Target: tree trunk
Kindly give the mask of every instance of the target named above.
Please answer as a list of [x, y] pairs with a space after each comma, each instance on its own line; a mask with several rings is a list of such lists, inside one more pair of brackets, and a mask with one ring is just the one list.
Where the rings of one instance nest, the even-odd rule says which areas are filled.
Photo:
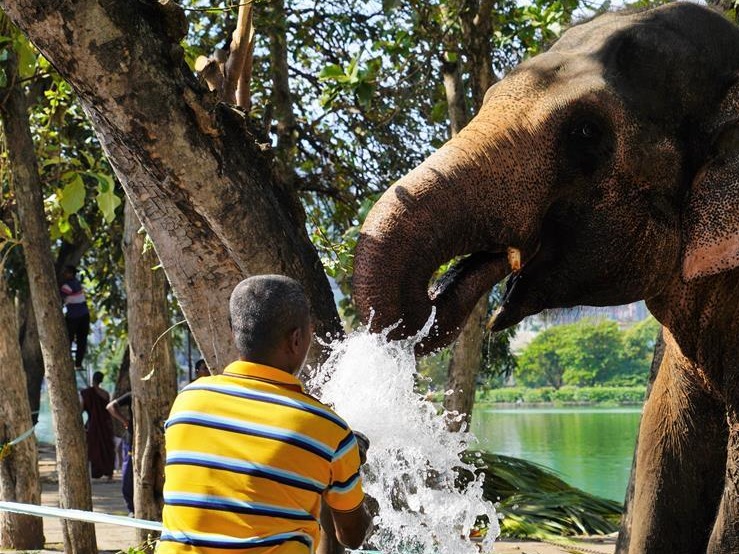
[[461, 0], [463, 4], [461, 11], [461, 18], [463, 39], [467, 56], [467, 64], [469, 71], [472, 100], [476, 112], [481, 108], [487, 90], [498, 80], [493, 73], [492, 62], [493, 47], [492, 43], [493, 30], [491, 17], [493, 13], [494, 5], [493, 0]]
[[[44, 374], [44, 367], [35, 314], [29, 293], [25, 292], [18, 295], [17, 308], [17, 315], [23, 367], [26, 375], [29, 402], [31, 407], [33, 423], [37, 424], [40, 407], [40, 397]], [[78, 265], [84, 253], [90, 246], [90, 241], [86, 238], [75, 244], [63, 242], [56, 259], [55, 266], [55, 274], [58, 276], [65, 265]]]
[[34, 426], [37, 422], [40, 408], [41, 389], [44, 376], [44, 367], [35, 314], [30, 296], [26, 293], [18, 295], [17, 307], [16, 311], [17, 315], [19, 332], [19, 339], [27, 387], [28, 397]]
[[215, 104], [213, 95], [200, 87], [185, 64], [179, 41], [187, 30], [183, 12], [174, 2], [92, 2], [81, 0], [0, 0], [0, 4], [76, 91], [135, 210], [147, 230], [209, 367], [219, 369], [237, 357], [228, 326], [228, 300], [231, 290], [245, 276], [262, 273], [282, 273], [302, 281], [311, 300], [319, 337], [341, 331], [330, 287], [304, 226], [304, 213], [295, 192], [275, 178], [268, 145], [259, 144], [242, 113], [223, 104]]
[[[4, 385], [0, 389], [0, 444], [4, 444], [21, 435], [32, 426], [31, 410], [29, 405], [20, 347], [18, 340], [15, 311], [4, 277], [0, 274], [0, 381]], [[36, 439], [32, 436], [12, 447], [9, 455], [0, 460], [0, 498], [5, 501], [40, 504], [41, 491], [39, 478]], [[23, 550], [33, 550], [42, 549], [44, 545], [43, 526], [41, 518], [0, 511], [0, 548]]]
[[270, 24], [267, 30], [269, 42], [271, 67], [272, 87], [271, 101], [274, 106], [274, 114], [276, 121], [277, 147], [276, 151], [278, 176], [285, 186], [292, 188], [295, 182], [295, 173], [292, 164], [297, 143], [297, 126], [293, 108], [293, 103], [289, 83], [289, 72], [285, 5], [284, 0], [271, 0], [266, 7], [268, 12]]
[[448, 419], [447, 426], [451, 431], [459, 431], [462, 427], [469, 429], [474, 401], [477, 376], [481, 365], [483, 340], [485, 332], [485, 321], [487, 313], [487, 295], [485, 295], [477, 303], [469, 316], [461, 333], [453, 347], [448, 372], [447, 390], [452, 392], [444, 397], [444, 409], [450, 412], [456, 412], [464, 417]]
[[[129, 372], [133, 399], [134, 431], [133, 445], [134, 467], [134, 500], [136, 517], [143, 519], [161, 521], [163, 501], [164, 464], [165, 460], [164, 425], [177, 392], [176, 370], [171, 334], [166, 332], [169, 327], [166, 278], [163, 271], [151, 269], [160, 264], [152, 249], [144, 253], [144, 234], [140, 232], [141, 225], [129, 202], [125, 206], [125, 222], [123, 244], [125, 259], [125, 275], [130, 363]], [[151, 532], [144, 530], [138, 530], [139, 540], [144, 541]]]
[[[450, 418], [447, 425], [450, 430], [459, 430], [463, 425], [468, 428], [473, 410], [477, 376], [481, 367], [484, 330], [488, 299], [486, 294], [477, 303], [467, 319], [458, 339], [453, 346], [448, 371], [447, 390], [451, 391], [444, 399], [444, 409], [464, 415], [462, 419]], [[492, 7], [490, 0], [474, 1], [464, 0], [449, 6], [453, 13], [459, 13], [462, 24], [462, 48], [467, 55], [471, 74], [470, 84], [475, 112], [481, 107], [485, 92], [494, 82], [491, 58], [492, 52], [490, 14]], [[458, 54], [448, 55], [455, 47], [449, 43], [446, 47], [447, 53], [442, 68], [452, 136], [456, 135], [468, 122], [469, 118], [462, 84], [460, 63]]]
[[[4, 67], [9, 83], [4, 92], [4, 101], [0, 106], [0, 113], [3, 121], [9, 162], [13, 177], [18, 214], [23, 236], [24, 255], [34, 310], [37, 316], [39, 336], [49, 390], [57, 449], [57, 465], [59, 472], [59, 495], [61, 508], [92, 510], [90, 479], [87, 462], [87, 451], [72, 361], [53, 264], [47, 223], [45, 219], [41, 187], [23, 91], [16, 81], [17, 74], [15, 56], [11, 53]], [[63, 526], [65, 553], [93, 553], [97, 551], [94, 525], [64, 519]]]
[[456, 136], [468, 122], [468, 115], [466, 107], [464, 90], [462, 84], [459, 59], [456, 52], [446, 52], [442, 64], [442, 75], [448, 107], [451, 136]]

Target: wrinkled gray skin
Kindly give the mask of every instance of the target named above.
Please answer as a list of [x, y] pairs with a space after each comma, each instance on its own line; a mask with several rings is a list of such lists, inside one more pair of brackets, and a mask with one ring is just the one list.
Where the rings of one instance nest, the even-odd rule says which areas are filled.
[[[640, 14], [609, 14], [568, 30], [550, 50], [521, 65], [488, 91], [483, 107], [468, 127], [385, 193], [366, 220], [355, 256], [354, 295], [365, 321], [374, 309], [372, 328], [378, 330], [402, 318], [403, 324], [392, 336], [415, 333], [436, 305], [438, 326], [419, 351], [427, 351], [452, 341], [479, 296], [510, 274], [508, 293], [492, 327], [501, 330], [545, 309], [581, 305], [617, 305], [642, 299], [665, 328], [666, 353], [641, 422], [630, 530], [621, 537], [620, 552], [647, 553], [739, 552], [739, 157], [739, 30], [714, 11], [691, 4], [673, 4]], [[429, 291], [430, 277], [441, 264], [463, 254], [468, 257]], [[508, 247], [521, 249], [523, 268], [513, 273], [505, 256]]]

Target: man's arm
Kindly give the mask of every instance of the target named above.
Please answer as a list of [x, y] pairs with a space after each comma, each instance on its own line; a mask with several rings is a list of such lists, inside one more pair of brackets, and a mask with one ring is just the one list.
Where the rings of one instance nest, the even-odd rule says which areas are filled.
[[119, 398], [112, 401], [107, 404], [106, 409], [111, 415], [113, 417], [123, 424], [124, 428], [128, 429], [130, 423], [123, 415], [120, 411], [118, 406], [118, 402], [123, 396]]
[[350, 432], [338, 447], [344, 453], [332, 462], [332, 478], [336, 481], [324, 494], [321, 511], [321, 524], [329, 540], [320, 542], [318, 554], [337, 554], [342, 551], [334, 541], [337, 540], [347, 547], [355, 549], [361, 546], [371, 528], [372, 518], [367, 509], [359, 475], [360, 465], [366, 463], [366, 452], [369, 447], [369, 439], [360, 433]]
[[365, 506], [364, 500], [356, 509], [348, 512], [344, 512], [331, 510], [332, 519], [335, 529], [335, 534], [340, 543], [351, 549], [356, 549], [362, 546], [366, 537], [371, 530], [372, 526], [372, 518]]

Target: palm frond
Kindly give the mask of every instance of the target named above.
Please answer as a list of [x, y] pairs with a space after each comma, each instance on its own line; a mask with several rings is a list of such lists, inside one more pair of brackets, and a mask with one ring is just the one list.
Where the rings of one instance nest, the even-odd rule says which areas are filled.
[[[617, 502], [592, 495], [568, 484], [553, 471], [543, 466], [517, 458], [484, 452], [468, 451], [463, 456], [463, 460], [476, 468], [475, 473], [484, 475], [483, 494], [485, 499], [494, 502], [501, 517], [501, 533], [506, 536], [535, 538], [551, 540], [558, 537], [581, 534], [608, 534], [617, 530], [623, 507]], [[460, 471], [459, 480], [462, 486], [472, 478], [470, 471]]]

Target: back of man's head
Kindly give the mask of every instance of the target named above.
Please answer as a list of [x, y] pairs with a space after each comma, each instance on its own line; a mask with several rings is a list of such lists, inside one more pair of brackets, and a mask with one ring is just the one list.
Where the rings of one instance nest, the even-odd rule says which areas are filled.
[[92, 377], [93, 384], [98, 385], [102, 382], [104, 378], [104, 374], [99, 371], [95, 371]]
[[245, 279], [236, 286], [230, 297], [230, 315], [232, 328], [237, 349], [243, 360], [256, 355], [260, 356], [274, 351], [294, 329], [306, 327], [310, 320], [310, 309], [307, 297], [300, 283], [292, 278], [280, 275], [260, 275]]

